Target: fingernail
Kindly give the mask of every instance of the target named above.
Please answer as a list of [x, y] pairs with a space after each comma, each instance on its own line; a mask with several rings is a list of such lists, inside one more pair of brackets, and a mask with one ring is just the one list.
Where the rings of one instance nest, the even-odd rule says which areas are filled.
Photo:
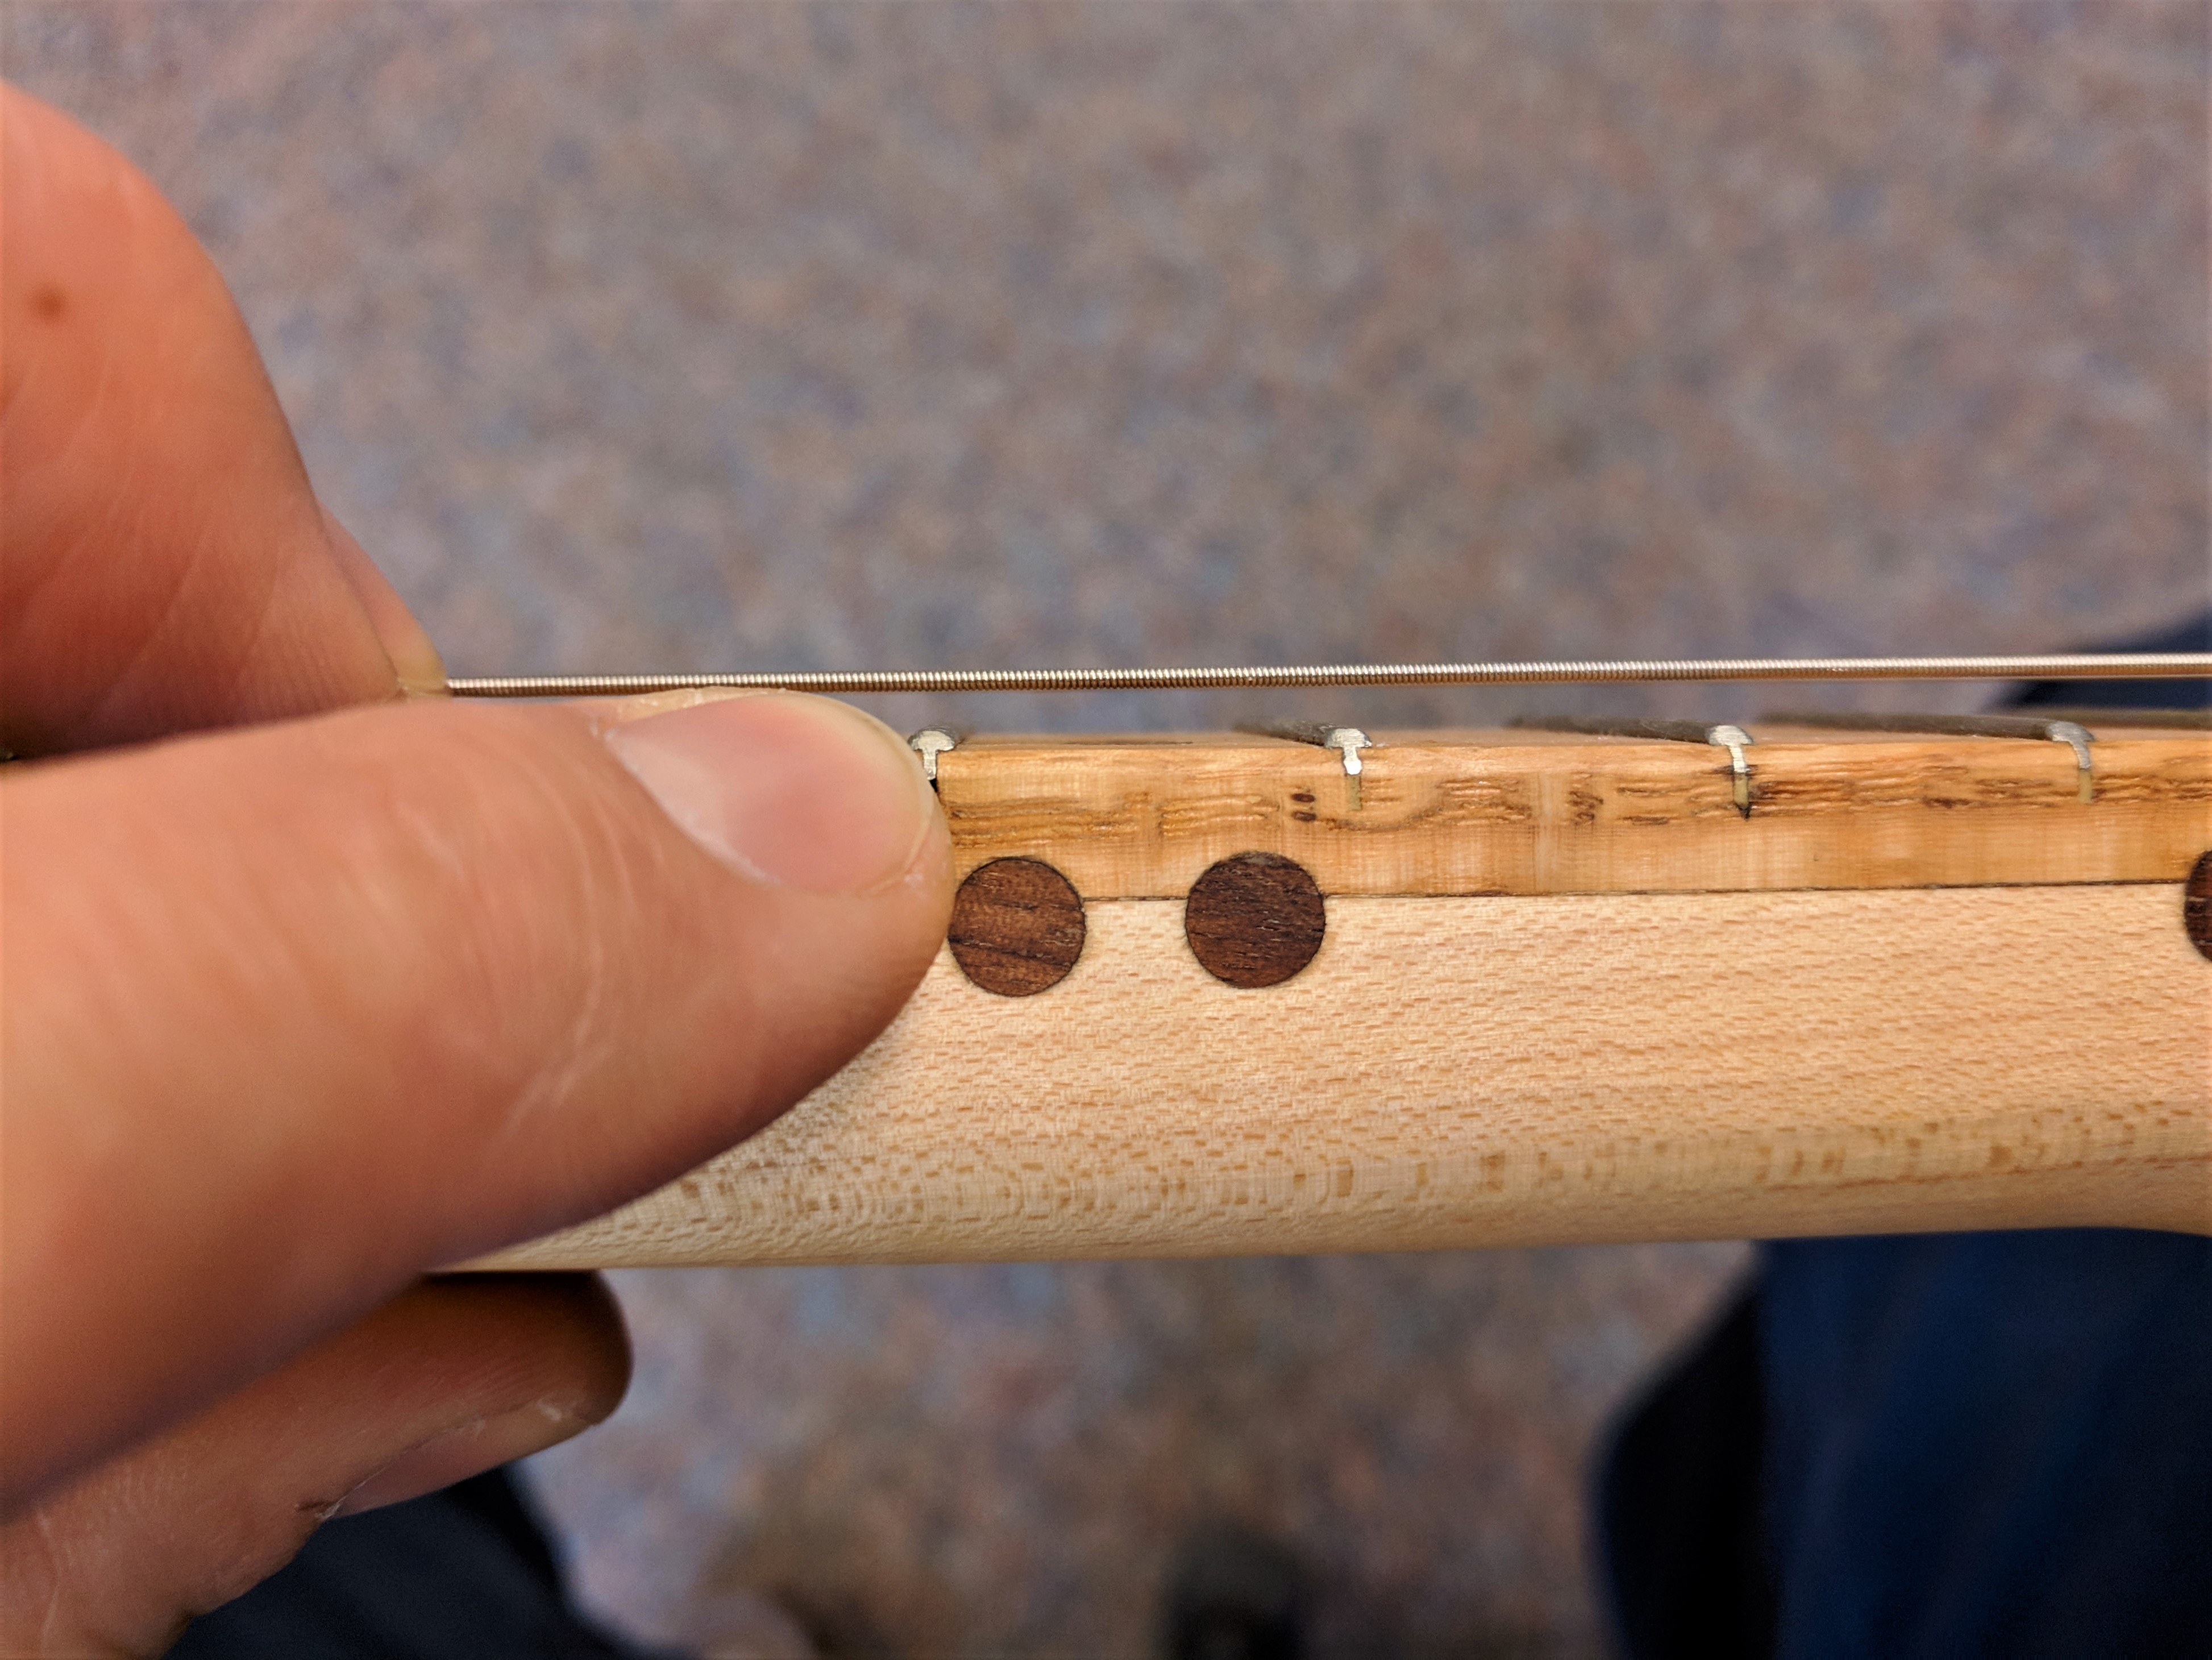
[[342, 572], [362, 605], [373, 629], [392, 663], [403, 695], [410, 698], [443, 697], [448, 694], [445, 664], [428, 635], [360, 544], [326, 508], [320, 509], [327, 540]]
[[566, 1440], [588, 1426], [588, 1420], [552, 1402], [538, 1403], [454, 1427], [410, 1448], [352, 1489], [330, 1513], [332, 1517], [352, 1515], [422, 1495]]
[[417, 625], [408, 627], [380, 628], [380, 635], [394, 666], [403, 695], [410, 699], [445, 698], [450, 695], [446, 668], [441, 657], [426, 633]]
[[863, 893], [896, 882], [912, 866], [940, 814], [914, 755], [893, 731], [860, 711], [833, 700], [787, 694], [767, 694], [707, 702], [647, 714], [605, 729], [605, 742], [679, 827], [714, 855], [756, 880], [818, 893]]

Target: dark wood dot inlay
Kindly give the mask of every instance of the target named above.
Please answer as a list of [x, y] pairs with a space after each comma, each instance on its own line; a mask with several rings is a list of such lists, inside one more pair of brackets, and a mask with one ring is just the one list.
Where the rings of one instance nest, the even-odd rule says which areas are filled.
[[969, 874], [957, 891], [948, 938], [956, 961], [972, 982], [987, 991], [1003, 996], [1028, 996], [1047, 990], [1064, 978], [1080, 958], [1087, 929], [1080, 896], [1066, 877], [1048, 863], [1030, 858], [1002, 858], [985, 863]]
[[1186, 905], [1186, 935], [1194, 954], [1211, 975], [1233, 986], [1253, 988], [1275, 985], [1299, 973], [1319, 951], [1326, 929], [1323, 897], [1310, 874], [1294, 860], [1270, 853], [1249, 852], [1223, 860], [1206, 870], [1192, 887]]
[[2185, 933], [2197, 951], [2209, 959], [2212, 959], [2212, 851], [2207, 851], [2197, 859], [2185, 888], [2183, 918]]

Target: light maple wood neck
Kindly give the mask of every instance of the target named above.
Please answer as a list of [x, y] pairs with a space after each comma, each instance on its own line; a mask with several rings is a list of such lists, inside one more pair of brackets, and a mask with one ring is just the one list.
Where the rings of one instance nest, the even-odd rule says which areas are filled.
[[1519, 732], [1375, 733], [1362, 751], [1255, 736], [962, 739], [933, 757], [964, 884], [951, 940], [907, 1011], [868, 1051], [775, 1126], [689, 1177], [610, 1217], [495, 1258], [501, 1265], [925, 1261], [1335, 1250], [2087, 1225], [2212, 1230], [2212, 733], [2106, 722], [2085, 753], [2063, 741], [1753, 725], [1747, 749], [1654, 738]]

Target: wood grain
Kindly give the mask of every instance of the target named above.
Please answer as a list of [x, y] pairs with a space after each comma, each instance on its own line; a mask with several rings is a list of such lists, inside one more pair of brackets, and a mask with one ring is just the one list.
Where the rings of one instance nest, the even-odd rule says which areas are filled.
[[495, 1258], [501, 1266], [890, 1262], [1343, 1250], [2070, 1225], [2132, 1225], [2212, 1232], [2212, 966], [2191, 946], [2180, 880], [2130, 885], [1454, 898], [1331, 898], [1328, 938], [1306, 972], [1261, 994], [1220, 985], [1190, 955], [1176, 903], [1093, 903], [1089, 945], [1069, 977], [1043, 995], [1010, 1000], [981, 993], [943, 955], [906, 1012], [860, 1060], [771, 1128], [688, 1177], [610, 1217]]
[[1760, 891], [2078, 882], [2181, 882], [2212, 840], [2212, 737], [2199, 733], [2130, 736], [2095, 745], [2095, 800], [2080, 802], [2073, 756], [2063, 745], [2033, 739], [1909, 738], [1756, 727], [1750, 817], [1735, 812], [1725, 752], [1703, 745], [1522, 732], [1375, 733], [1355, 811], [1337, 755], [1304, 744], [1227, 734], [1181, 739], [981, 738], [939, 757], [939, 789], [963, 868], [1011, 854], [1048, 860], [1087, 898], [1180, 898], [1218, 860], [1258, 848], [1297, 860], [1327, 894], [1443, 895]]
[[1293, 860], [1270, 853], [1249, 852], [1217, 862], [1200, 876], [1187, 898], [1184, 913], [1184, 936], [1194, 957], [1206, 971], [1226, 984], [1253, 990], [1277, 985], [1303, 970], [1320, 949], [1326, 933], [1325, 901], [1312, 877]]
[[954, 958], [969, 979], [984, 990], [1003, 996], [1033, 996], [1060, 982], [1079, 961], [1087, 936], [1084, 904], [1071, 883], [1048, 864], [1031, 858], [1001, 858], [987, 862], [969, 873], [957, 890], [946, 942]]

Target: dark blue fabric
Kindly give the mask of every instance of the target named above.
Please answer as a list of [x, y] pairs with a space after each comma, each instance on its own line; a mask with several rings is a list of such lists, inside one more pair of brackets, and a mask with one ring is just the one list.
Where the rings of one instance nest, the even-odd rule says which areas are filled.
[[1595, 1516], [1596, 1550], [1611, 1595], [1619, 1646], [1631, 1657], [1696, 1657], [1698, 1660], [1764, 1660], [1772, 1651], [1776, 1620], [1763, 1496], [1765, 1409], [1760, 1299], [1753, 1288], [1739, 1296], [1688, 1353], [1650, 1383], [1634, 1409], [1625, 1414], [1599, 1464]]
[[1620, 1648], [1634, 1660], [1802, 1659], [2212, 1656], [2212, 1240], [2177, 1235], [2087, 1230], [1789, 1242], [1763, 1247], [1759, 1274], [1747, 1294], [1625, 1414], [1601, 1466], [1596, 1520]]
[[623, 1644], [575, 1613], [565, 1596], [553, 1550], [529, 1504], [504, 1471], [495, 1471], [422, 1499], [324, 1524], [290, 1565], [247, 1594], [191, 1624], [168, 1660], [673, 1660], [673, 1656]]
[[1759, 1322], [1765, 1412], [1765, 1497], [1778, 1657], [2212, 1656], [2212, 1240], [2112, 1230], [1781, 1243], [1765, 1248]]

